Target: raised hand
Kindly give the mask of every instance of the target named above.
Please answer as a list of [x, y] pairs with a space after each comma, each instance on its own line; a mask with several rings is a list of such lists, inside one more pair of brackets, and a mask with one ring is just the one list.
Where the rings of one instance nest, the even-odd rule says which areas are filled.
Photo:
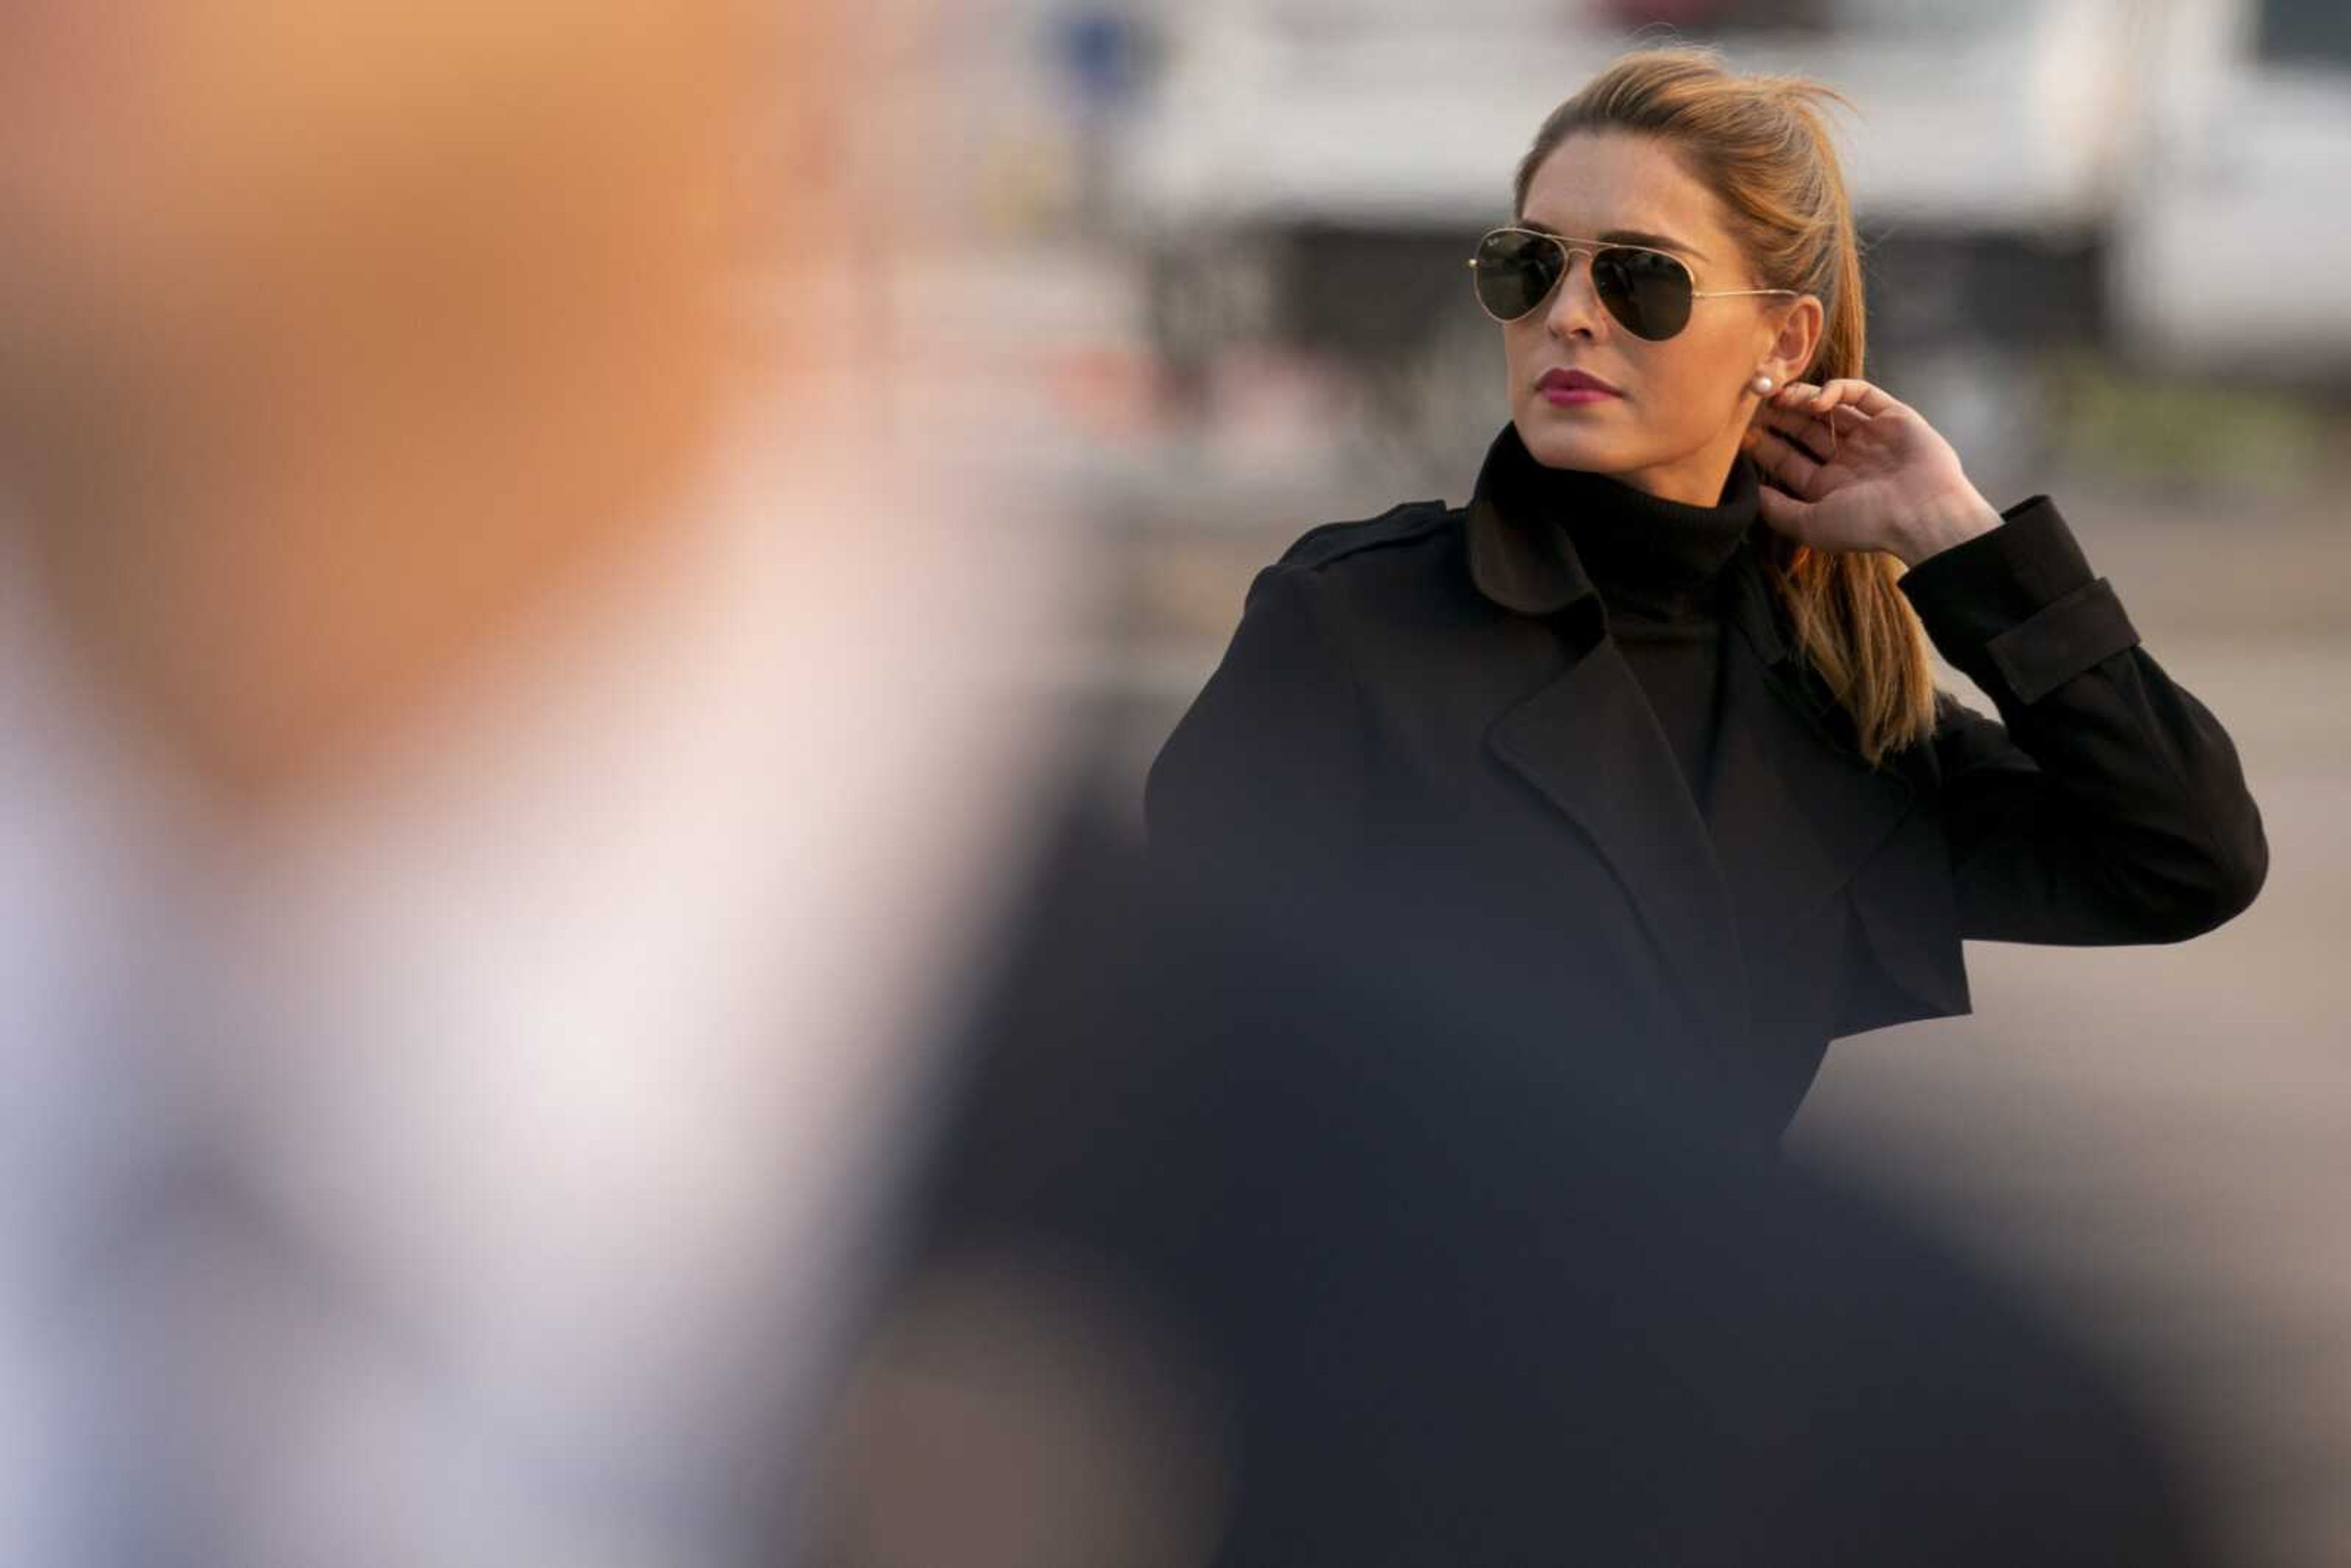
[[1909, 563], [1998, 526], [2001, 517], [1968, 480], [1954, 448], [1914, 410], [1865, 380], [1837, 379], [1822, 385], [1793, 382], [1765, 399], [1742, 442], [1766, 477], [1760, 502], [1765, 523], [1813, 549], [1832, 551], [1884, 550]]

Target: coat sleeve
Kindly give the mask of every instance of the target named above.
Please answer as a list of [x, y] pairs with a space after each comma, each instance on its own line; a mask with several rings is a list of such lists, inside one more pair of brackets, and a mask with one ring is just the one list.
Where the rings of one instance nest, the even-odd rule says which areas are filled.
[[1145, 788], [1145, 821], [1153, 855], [1196, 873], [1328, 866], [1353, 847], [1359, 831], [1366, 779], [1362, 700], [1354, 681], [1332, 647], [1314, 592], [1320, 585], [1311, 569], [1279, 562], [1261, 570], [1249, 589], [1239, 625], [1217, 667], [1153, 764]]
[[2080, 946], [2179, 941], [2213, 929], [2248, 907], [2264, 882], [2269, 858], [2263, 827], [2232, 742], [2216, 717], [2148, 654], [2108, 580], [2094, 576], [2066, 522], [2048, 497], [2036, 496], [2009, 509], [1993, 530], [1924, 559], [1898, 581], [1938, 651], [1992, 699], [1998, 720], [1938, 692], [1935, 748], [1962, 936], [1983, 939]]

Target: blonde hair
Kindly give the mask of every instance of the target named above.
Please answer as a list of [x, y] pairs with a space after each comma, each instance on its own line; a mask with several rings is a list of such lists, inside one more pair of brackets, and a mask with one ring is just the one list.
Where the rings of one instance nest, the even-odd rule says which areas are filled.
[[[1679, 45], [1643, 49], [1620, 57], [1548, 117], [1517, 172], [1514, 209], [1522, 214], [1529, 189], [1542, 162], [1575, 132], [1614, 129], [1654, 136], [1673, 148], [1692, 174], [1713, 191], [1761, 287], [1794, 288], [1818, 297], [1824, 308], [1824, 329], [1802, 379], [1817, 382], [1863, 375], [1865, 351], [1865, 297], [1860, 249], [1838, 156], [1821, 104], [1852, 102], [1823, 84], [1801, 77], [1733, 74], [1708, 47]], [[1883, 552], [1816, 552], [1760, 524], [1756, 539], [1775, 592], [1788, 612], [1798, 648], [1851, 716], [1862, 754], [1874, 765], [1887, 753], [1925, 738], [1933, 728], [1935, 691], [1929, 646], [1918, 620], [1896, 586], [1900, 563]]]

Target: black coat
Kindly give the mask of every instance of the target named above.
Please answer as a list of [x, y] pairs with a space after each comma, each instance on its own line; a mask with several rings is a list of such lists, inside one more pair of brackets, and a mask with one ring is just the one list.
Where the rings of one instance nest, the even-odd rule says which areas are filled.
[[1385, 865], [1400, 936], [1478, 906], [1535, 912], [1510, 927], [1516, 959], [1550, 980], [1562, 1049], [1614, 1039], [1690, 1075], [1747, 1089], [1774, 1129], [1794, 1113], [1832, 1037], [1970, 1009], [1963, 938], [2085, 945], [2178, 941], [2209, 930], [2247, 907], [2266, 876], [2267, 842], [2231, 743], [2217, 719], [2147, 654], [2109, 582], [2094, 575], [2055, 505], [2038, 495], [2007, 510], [1998, 528], [1925, 559], [1899, 580], [1938, 650], [1998, 705], [1997, 721], [1941, 693], [1934, 737], [1871, 768], [1820, 677], [1801, 661], [1750, 537], [1730, 562], [1712, 821], [1703, 820], [1644, 694], [1606, 629], [1604, 609], [1560, 522], [1499, 504], [1510, 465], [1531, 460], [1506, 428], [1464, 509], [1429, 502], [1311, 531], [1255, 580], [1229, 651], [1152, 768], [1145, 807], [1154, 846], [1176, 862], [1320, 880], [1361, 864]]
[[953, 1081], [867, 1354], [835, 1423], [824, 1564], [1208, 1564], [1228, 1568], [1413, 1568], [1579, 1563], [1667, 1565], [2194, 1564], [2216, 1560], [2193, 1480], [2100, 1361], [1912, 1225], [1786, 1161], [1693, 1126], [1685, 1105], [1609, 1057], [1543, 1049], [1531, 1026], [1552, 1000], [1471, 921], [1416, 937], [1393, 933], [1380, 902], [1325, 884], [1313, 904], [1266, 904], [1171, 873], [1146, 884], [1098, 831], [1066, 836], [1032, 896], [1004, 912], [998, 977], [970, 1009]]

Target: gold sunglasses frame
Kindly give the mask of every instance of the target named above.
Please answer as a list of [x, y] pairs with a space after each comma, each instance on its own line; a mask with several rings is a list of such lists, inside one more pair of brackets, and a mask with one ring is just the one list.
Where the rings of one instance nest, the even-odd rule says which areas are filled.
[[[1507, 318], [1495, 314], [1473, 286], [1473, 294], [1482, 312], [1499, 324], [1507, 325], [1536, 313], [1566, 279], [1572, 271], [1574, 256], [1580, 250], [1595, 259], [1602, 250], [1635, 250], [1661, 256], [1673, 263], [1690, 280], [1692, 302], [1707, 298], [1801, 294], [1801, 290], [1780, 288], [1729, 290], [1698, 289], [1694, 271], [1679, 256], [1657, 246], [1556, 235], [1550, 232], [1516, 225], [1499, 225], [1480, 235], [1479, 247], [1500, 235], [1521, 235], [1554, 244], [1564, 253], [1565, 260], [1559, 276], [1550, 288], [1520, 315]], [[1645, 341], [1666, 341], [1685, 329], [1679, 328], [1664, 339], [1641, 338]], [[1467, 262], [1473, 275], [1479, 265], [1475, 254]]]

